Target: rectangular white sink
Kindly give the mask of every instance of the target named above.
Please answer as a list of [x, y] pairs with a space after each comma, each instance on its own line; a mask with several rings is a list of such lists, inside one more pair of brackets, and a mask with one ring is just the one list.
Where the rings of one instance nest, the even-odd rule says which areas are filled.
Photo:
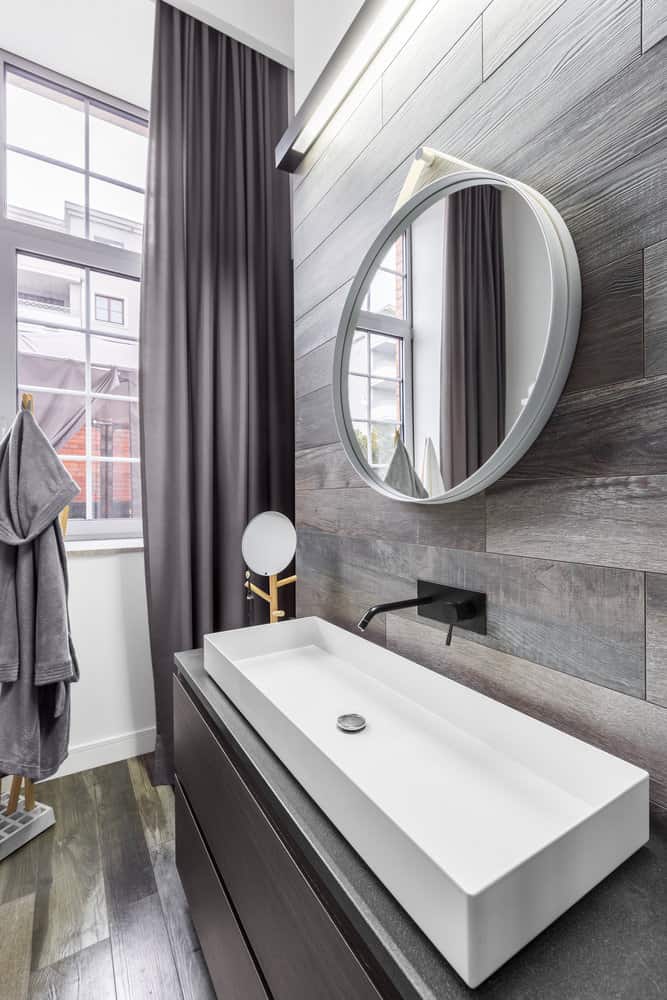
[[[316, 617], [206, 635], [203, 664], [211, 676], [469, 986], [475, 987], [648, 840], [648, 773]], [[368, 723], [363, 731], [349, 735], [337, 729], [337, 717], [349, 713], [360, 713]]]

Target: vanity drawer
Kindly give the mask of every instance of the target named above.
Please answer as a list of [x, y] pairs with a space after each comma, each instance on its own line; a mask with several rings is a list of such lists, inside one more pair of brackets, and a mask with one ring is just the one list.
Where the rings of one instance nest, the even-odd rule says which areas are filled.
[[183, 793], [177, 781], [175, 788], [176, 856], [177, 866], [189, 904], [191, 915], [217, 995], [222, 1000], [268, 1000], [268, 996], [242, 933]]
[[381, 996], [287, 850], [275, 830], [181, 683], [175, 678], [174, 713], [176, 770], [269, 988], [275, 1000], [378, 1000]]

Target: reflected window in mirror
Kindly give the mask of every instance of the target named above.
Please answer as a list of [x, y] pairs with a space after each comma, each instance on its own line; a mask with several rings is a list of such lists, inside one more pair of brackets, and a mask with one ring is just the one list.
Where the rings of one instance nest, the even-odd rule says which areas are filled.
[[410, 285], [411, 275], [409, 230], [390, 247], [374, 275], [360, 311], [350, 350], [348, 390], [350, 412], [357, 444], [365, 461], [379, 477], [383, 478], [395, 448], [397, 436], [410, 443], [412, 439], [412, 393], [410, 385], [412, 337], [410, 307]]

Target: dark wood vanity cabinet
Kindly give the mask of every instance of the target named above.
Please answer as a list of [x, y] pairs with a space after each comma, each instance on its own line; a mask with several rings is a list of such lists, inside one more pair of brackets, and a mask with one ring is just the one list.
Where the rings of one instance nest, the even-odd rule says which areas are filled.
[[295, 860], [267, 813], [248, 787], [239, 770], [182, 682], [176, 677], [174, 695], [175, 752], [177, 781], [176, 858], [194, 922], [220, 1000], [316, 1000], [380, 1000], [381, 996], [366, 971]]

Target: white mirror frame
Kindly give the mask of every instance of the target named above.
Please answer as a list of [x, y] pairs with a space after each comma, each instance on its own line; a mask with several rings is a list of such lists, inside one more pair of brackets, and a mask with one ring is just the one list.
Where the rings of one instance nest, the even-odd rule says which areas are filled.
[[[333, 371], [334, 410], [338, 432], [348, 458], [358, 474], [371, 487], [385, 496], [405, 502], [423, 504], [438, 504], [459, 501], [485, 490], [510, 470], [534, 442], [549, 419], [566, 383], [577, 344], [581, 310], [581, 280], [576, 249], [566, 224], [554, 206], [538, 192], [524, 184], [496, 173], [477, 168], [454, 171], [425, 186], [403, 204], [391, 217], [371, 246], [358, 271], [344, 305], [336, 340]], [[501, 444], [487, 461], [466, 479], [439, 497], [418, 499], [406, 496], [379, 481], [368, 468], [357, 448], [349, 410], [347, 376], [352, 338], [349, 334], [377, 265], [386, 249], [415, 218], [437, 201], [460, 190], [484, 184], [512, 190], [520, 196], [531, 211], [542, 233], [548, 257], [551, 279], [551, 295], [548, 332], [543, 356], [531, 395]]]

